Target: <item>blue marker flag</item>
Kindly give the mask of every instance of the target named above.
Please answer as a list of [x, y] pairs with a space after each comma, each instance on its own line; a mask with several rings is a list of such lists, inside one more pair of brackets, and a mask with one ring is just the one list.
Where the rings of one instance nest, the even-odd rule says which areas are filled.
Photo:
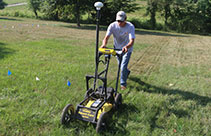
[[71, 85], [70, 81], [68, 81], [67, 84], [69, 87]]
[[10, 76], [12, 74], [10, 70], [8, 70], [8, 76]]

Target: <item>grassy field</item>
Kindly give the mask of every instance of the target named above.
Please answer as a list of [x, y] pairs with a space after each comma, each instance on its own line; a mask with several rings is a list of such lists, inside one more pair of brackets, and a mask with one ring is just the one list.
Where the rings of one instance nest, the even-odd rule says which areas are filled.
[[28, 0], [3, 0], [5, 3], [10, 4], [14, 4], [19, 3], [28, 2]]
[[[78, 121], [73, 122], [67, 127], [60, 126], [60, 118], [62, 110], [66, 104], [70, 103], [75, 106], [82, 100], [85, 93], [85, 74], [94, 74], [95, 30], [95, 26], [91, 25], [83, 25], [80, 29], [74, 24], [18, 18], [0, 17], [0, 106], [0, 135], [65, 135], [97, 135], [94, 128], [91, 124]], [[211, 124], [211, 92], [210, 94], [211, 86], [211, 37], [195, 35], [187, 35], [175, 33], [165, 33], [157, 31], [149, 31], [136, 29], [136, 39], [132, 56], [129, 67], [132, 72], [128, 80], [128, 89], [124, 91], [120, 91], [123, 95], [123, 104], [120, 110], [114, 113], [108, 128], [102, 135], [110, 135], [171, 136], [210, 136]], [[117, 65], [116, 59], [112, 57], [110, 69], [108, 85], [114, 87], [116, 69]], [[105, 34], [105, 27], [100, 32], [100, 42]], [[71, 81], [71, 87], [67, 86], [67, 81]], [[12, 74], [8, 76], [8, 69]], [[113, 44], [111, 39], [109, 44]], [[40, 80], [36, 81], [37, 76]]]

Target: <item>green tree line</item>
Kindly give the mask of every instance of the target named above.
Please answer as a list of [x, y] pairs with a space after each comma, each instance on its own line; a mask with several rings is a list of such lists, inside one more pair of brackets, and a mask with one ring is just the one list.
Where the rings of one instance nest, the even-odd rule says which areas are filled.
[[[147, 2], [146, 13], [150, 18], [146, 23], [148, 29], [153, 29], [174, 30], [179, 32], [200, 33], [211, 33], [211, 0], [138, 0]], [[138, 8], [140, 8], [138, 4], [136, 4], [136, 0], [28, 0], [28, 4], [30, 8], [34, 13], [37, 18], [39, 18], [38, 12], [43, 14], [45, 19], [61, 21], [76, 22], [79, 27], [82, 20], [83, 15], [88, 15], [87, 21], [90, 23], [94, 23], [96, 18], [96, 12], [93, 6], [96, 1], [100, 1], [104, 3], [104, 6], [101, 11], [103, 17], [101, 17], [101, 24], [107, 25], [108, 24], [115, 20], [115, 15], [119, 10], [123, 10], [127, 13], [134, 12], [134, 11], [139, 12]], [[164, 24], [160, 27], [158, 26], [156, 18], [159, 16], [159, 20], [164, 20]], [[142, 27], [138, 24], [144, 23], [137, 20], [131, 20], [135, 25], [137, 27]], [[0, 1], [0, 9], [3, 9], [6, 4], [1, 0]], [[142, 16], [138, 16], [138, 18], [142, 18]]]
[[156, 13], [160, 13], [162, 17], [163, 17], [165, 21], [164, 28], [167, 29], [175, 30], [179, 32], [202, 33], [211, 33], [211, 0], [148, 0], [147, 3], [147, 11], [150, 16], [150, 22], [152, 29], [156, 28]]
[[4, 0], [0, 0], [0, 9], [4, 9], [4, 8], [7, 4], [4, 2], [2, 1]]
[[[41, 12], [45, 14], [45, 18], [52, 20], [72, 21], [76, 21], [78, 26], [80, 26], [81, 19], [83, 15], [87, 14], [88, 15], [88, 19], [90, 22], [94, 22], [95, 18], [96, 10], [95, 12], [94, 3], [98, 1], [96, 0], [28, 0], [30, 8], [32, 9], [36, 17], [38, 18], [38, 16], [37, 11]], [[123, 10], [126, 12], [132, 12], [138, 9], [137, 4], [134, 4], [135, 0], [102, 0], [100, 1], [104, 3], [104, 7], [101, 11], [103, 15], [103, 17], [101, 22], [106, 25], [115, 19], [115, 15], [119, 10]]]

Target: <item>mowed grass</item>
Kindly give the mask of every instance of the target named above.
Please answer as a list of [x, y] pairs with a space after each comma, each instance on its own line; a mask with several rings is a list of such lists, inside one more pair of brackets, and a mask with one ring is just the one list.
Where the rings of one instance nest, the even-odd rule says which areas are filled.
[[[85, 80], [85, 75], [89, 74], [93, 75], [95, 66], [95, 25], [83, 25], [79, 28], [74, 24], [49, 21], [42, 21], [29, 19], [1, 17], [0, 28], [0, 127], [0, 135], [89, 135], [97, 135], [92, 124], [79, 121], [72, 122], [69, 126], [65, 127], [60, 124], [60, 119], [62, 110], [66, 104], [70, 103], [76, 106], [79, 102], [83, 100], [86, 89]], [[206, 36], [175, 34], [177, 33], [164, 33], [156, 31], [149, 31], [136, 29], [136, 39], [132, 56], [129, 67], [132, 72], [128, 80], [128, 89], [124, 91], [120, 91], [123, 95], [123, 104], [119, 111], [115, 112], [110, 121], [108, 128], [102, 135], [150, 135], [177, 135], [182, 136], [186, 135], [199, 136], [197, 135], [210, 136], [211, 122], [210, 116], [211, 114], [211, 61], [211, 46], [210, 48], [211, 37]], [[115, 80], [117, 65], [116, 59], [112, 57], [108, 79], [108, 85], [114, 87], [115, 85]], [[101, 42], [105, 34], [105, 27], [101, 27], [100, 37]], [[71, 86], [67, 86], [67, 81], [71, 81]], [[108, 43], [112, 46], [112, 38]], [[8, 76], [8, 69], [12, 74]], [[40, 79], [38, 82], [36, 76]]]

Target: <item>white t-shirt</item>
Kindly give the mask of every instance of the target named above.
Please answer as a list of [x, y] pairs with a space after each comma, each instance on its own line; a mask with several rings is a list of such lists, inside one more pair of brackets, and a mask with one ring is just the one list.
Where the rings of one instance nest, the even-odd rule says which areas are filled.
[[[135, 39], [135, 28], [133, 24], [129, 22], [126, 22], [126, 25], [123, 27], [121, 27], [119, 26], [117, 21], [116, 21], [112, 23], [111, 23], [108, 28], [107, 31], [106, 35], [109, 36], [111, 36], [113, 34], [114, 43], [114, 47], [117, 49], [121, 49], [129, 43], [130, 39]], [[133, 45], [132, 47], [128, 49], [128, 52], [132, 52], [133, 50]]]

